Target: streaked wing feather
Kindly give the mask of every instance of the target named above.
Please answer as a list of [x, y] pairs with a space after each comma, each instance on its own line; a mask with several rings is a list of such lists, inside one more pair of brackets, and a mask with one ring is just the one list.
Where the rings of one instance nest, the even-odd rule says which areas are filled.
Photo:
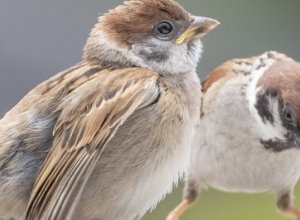
[[156, 100], [159, 95], [159, 91], [157, 85], [157, 74], [149, 70], [134, 68], [128, 68], [122, 70], [104, 71], [96, 77], [77, 88], [65, 98], [57, 109], [60, 115], [53, 132], [54, 136], [54, 140], [53, 145], [43, 166], [36, 180], [27, 209], [26, 219], [64, 219], [71, 218], [77, 203], [88, 179], [106, 146], [118, 129], [134, 111]]

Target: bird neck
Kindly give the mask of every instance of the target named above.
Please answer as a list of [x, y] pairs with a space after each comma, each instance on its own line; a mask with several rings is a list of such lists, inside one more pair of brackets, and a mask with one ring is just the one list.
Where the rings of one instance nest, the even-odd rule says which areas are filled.
[[93, 65], [97, 65], [104, 68], [118, 68], [135, 67], [142, 62], [131, 54], [130, 50], [123, 45], [119, 45], [108, 37], [104, 32], [97, 30], [99, 31], [92, 31], [90, 35], [84, 48], [83, 60]]

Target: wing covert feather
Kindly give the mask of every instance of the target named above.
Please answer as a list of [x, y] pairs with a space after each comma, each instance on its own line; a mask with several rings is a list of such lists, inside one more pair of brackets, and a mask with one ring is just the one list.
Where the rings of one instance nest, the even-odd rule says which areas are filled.
[[54, 139], [53, 145], [40, 171], [35, 183], [26, 212], [26, 219], [70, 219], [74, 213], [74, 210], [86, 183], [96, 164], [105, 149], [106, 144], [110, 141], [118, 129], [128, 118], [136, 110], [155, 101], [159, 96], [159, 90], [157, 84], [158, 75], [153, 71], [137, 68], [127, 68], [119, 70], [104, 70], [98, 73], [98, 76], [85, 83], [66, 96], [56, 110], [59, 115], [56, 125], [53, 131]]

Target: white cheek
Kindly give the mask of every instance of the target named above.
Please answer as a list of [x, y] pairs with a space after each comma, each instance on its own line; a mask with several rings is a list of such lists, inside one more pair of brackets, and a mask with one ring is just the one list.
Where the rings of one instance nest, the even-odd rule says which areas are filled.
[[280, 116], [278, 109], [279, 109], [279, 105], [277, 101], [277, 100], [271, 98], [269, 99], [270, 107], [270, 112], [272, 113], [274, 121], [273, 120], [273, 123], [267, 121], [264, 123], [259, 123], [263, 137], [261, 137], [265, 140], [276, 138], [283, 139], [285, 139], [285, 135], [287, 132], [287, 131], [282, 124]]
[[158, 72], [163, 73], [172, 73], [172, 74], [188, 72], [195, 72], [199, 60], [201, 56], [202, 50], [202, 45], [200, 41], [195, 43], [191, 52], [188, 48], [188, 45], [185, 43], [178, 45], [174, 44], [174, 42], [170, 42], [162, 41], [156, 38], [152, 38], [147, 40], [147, 42], [141, 44], [133, 45], [132, 50], [133, 54], [137, 54], [141, 51], [151, 54], [153, 52], [161, 51], [162, 55], [165, 52], [168, 59], [161, 61], [163, 62], [158, 62], [154, 60], [149, 60], [142, 62], [145, 67], [153, 69]]
[[[264, 68], [260, 68], [259, 70], [253, 71], [252, 77], [253, 77], [251, 82], [246, 92], [249, 106], [251, 112], [256, 112], [255, 105], [257, 100], [256, 99], [256, 95], [261, 89], [262, 88], [257, 88], [257, 84], [259, 80], [267, 69], [269, 69], [271, 65], [272, 65], [274, 61], [273, 62], [269, 62]], [[252, 69], [255, 69], [259, 64], [258, 62]]]
[[[192, 49], [188, 47], [187, 42], [177, 46], [174, 42], [168, 42], [159, 40], [155, 38], [147, 39], [147, 41], [141, 43], [135, 44], [130, 48], [123, 48], [118, 45], [113, 41], [107, 37], [105, 33], [99, 32], [96, 39], [94, 43], [101, 49], [100, 56], [106, 60], [112, 60], [118, 63], [131, 63], [139, 67], [152, 69], [160, 73], [171, 73], [196, 72], [197, 65], [200, 59], [202, 52], [202, 44], [200, 40], [193, 43]], [[168, 59], [162, 62], [153, 61], [144, 59], [143, 57], [139, 55], [139, 51], [144, 51], [148, 53], [160, 51], [167, 53]]]
[[280, 120], [280, 116], [278, 112], [278, 102], [275, 100], [271, 99], [269, 100], [270, 104], [270, 111], [272, 112], [274, 119], [274, 123], [267, 121], [264, 122], [260, 116], [259, 115], [256, 108], [255, 107], [257, 101], [256, 94], [262, 90], [262, 88], [257, 88], [257, 84], [259, 80], [263, 75], [272, 65], [275, 61], [270, 59], [265, 59], [265, 66], [260, 68], [258, 68], [261, 63], [260, 59], [257, 59], [253, 66], [251, 72], [253, 73], [248, 77], [252, 77], [251, 83], [249, 85], [246, 92], [246, 96], [248, 101], [248, 106], [256, 121], [258, 125], [259, 129], [263, 134], [262, 138], [266, 140], [274, 138], [278, 138], [283, 139], [285, 134], [286, 134], [286, 131], [282, 125]]

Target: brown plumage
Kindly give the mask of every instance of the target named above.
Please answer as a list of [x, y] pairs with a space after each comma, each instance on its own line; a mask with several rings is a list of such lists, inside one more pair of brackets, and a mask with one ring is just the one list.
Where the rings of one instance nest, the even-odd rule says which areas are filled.
[[0, 122], [0, 216], [5, 218], [24, 219], [99, 219], [130, 220], [142, 217], [146, 211], [154, 207], [172, 187], [187, 166], [191, 138], [195, 126], [198, 122], [200, 109], [200, 83], [196, 73], [196, 68], [201, 52], [200, 38], [219, 23], [214, 20], [190, 15], [173, 0], [133, 0], [127, 2], [99, 18], [99, 22], [92, 31], [85, 47], [83, 61], [43, 82], [26, 95]]
[[[78, 185], [78, 181], [82, 179], [87, 180], [107, 144], [114, 135], [116, 131], [127, 119], [134, 111], [152, 104], [156, 100], [159, 93], [157, 86], [157, 81], [158, 75], [151, 71], [142, 71], [137, 68], [111, 71], [105, 70], [94, 73], [92, 77], [80, 86], [80, 90], [74, 92], [66, 96], [55, 110], [60, 113], [53, 131], [54, 139], [52, 148], [48, 155], [31, 194], [32, 201], [28, 207], [31, 213], [26, 216], [27, 219], [66, 219], [71, 217], [65, 212], [57, 214], [57, 209], [70, 211], [76, 203], [73, 200], [85, 184]], [[58, 202], [56, 199], [64, 195], [69, 195], [62, 201]], [[44, 213], [40, 211], [46, 209], [51, 206], [51, 212]], [[122, 78], [126, 78], [125, 84]], [[84, 94], [79, 93], [86, 90]]]
[[158, 21], [171, 19], [185, 21], [186, 28], [189, 24], [188, 22], [190, 18], [189, 13], [175, 1], [165, 0], [156, 0], [152, 2], [145, 0], [132, 0], [124, 3], [124, 5], [120, 6], [115, 9], [111, 10], [107, 15], [102, 18], [99, 24], [103, 30], [110, 34], [108, 36], [114, 39], [118, 42], [126, 43], [127, 46], [131, 44], [137, 40], [145, 37], [145, 34], [150, 32]]

